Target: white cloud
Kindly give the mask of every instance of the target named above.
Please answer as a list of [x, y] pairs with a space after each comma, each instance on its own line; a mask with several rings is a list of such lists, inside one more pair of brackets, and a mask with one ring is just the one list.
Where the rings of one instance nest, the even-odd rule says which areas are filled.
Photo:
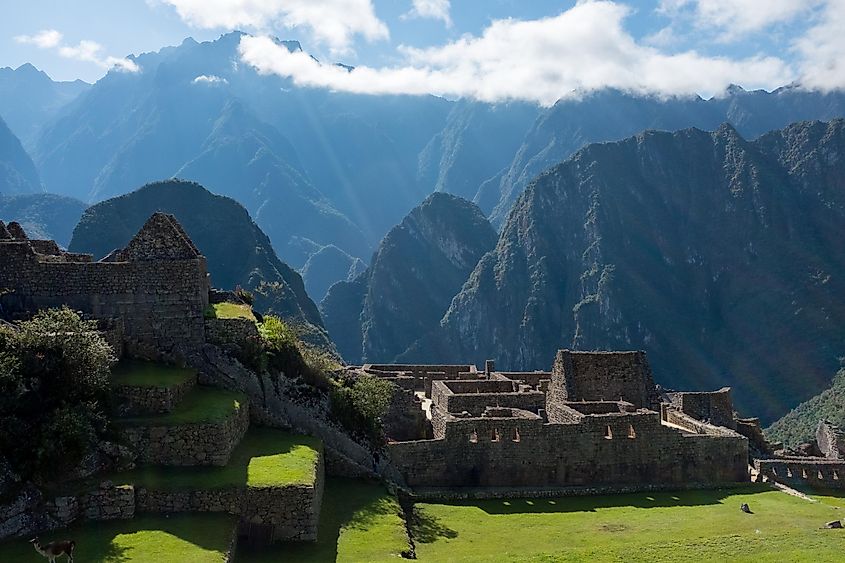
[[19, 35], [14, 38], [16, 42], [23, 44], [31, 44], [43, 49], [53, 48], [59, 45], [62, 39], [62, 34], [58, 31], [54, 29], [49, 29], [47, 30], [42, 30], [33, 35]]
[[582, 2], [555, 17], [525, 21], [511, 19], [494, 21], [477, 37], [468, 35], [443, 46], [425, 49], [399, 47], [406, 61], [400, 66], [376, 68], [359, 65], [351, 72], [332, 65], [321, 65], [303, 52], [291, 53], [266, 37], [243, 37], [240, 46], [241, 59], [262, 72], [290, 77], [297, 85], [368, 94], [434, 94], [449, 97], [466, 97], [492, 102], [513, 99], [531, 100], [548, 106], [560, 98], [609, 87], [645, 94], [674, 95], [719, 93], [730, 83], [740, 83], [749, 88], [772, 88], [789, 82], [793, 77], [790, 67], [779, 58], [758, 56], [737, 60], [721, 57], [707, 57], [692, 51], [670, 54], [637, 42], [624, 28], [623, 23], [629, 12], [628, 7], [609, 1]]
[[160, 0], [174, 7], [181, 18], [192, 26], [203, 28], [221, 28], [232, 29], [243, 28], [261, 31], [267, 31], [281, 25], [286, 28], [307, 28], [315, 40], [326, 45], [335, 53], [349, 52], [354, 36], [359, 35], [370, 41], [389, 38], [388, 27], [376, 16], [372, 0]]
[[213, 85], [228, 84], [228, 80], [224, 78], [214, 75], [200, 75], [195, 78], [192, 81], [193, 84], [202, 84]]
[[443, 21], [447, 27], [452, 27], [452, 22], [450, 12], [450, 0], [412, 0], [412, 7], [410, 11], [400, 16], [402, 19], [427, 18]]
[[137, 72], [141, 69], [135, 62], [129, 59], [110, 56], [103, 56], [101, 53], [103, 49], [102, 45], [94, 41], [88, 40], [82, 40], [77, 45], [71, 46], [63, 46], [59, 47], [58, 51], [61, 56], [65, 58], [94, 63], [104, 69], [112, 69], [125, 72]]
[[760, 32], [776, 24], [792, 21], [801, 15], [808, 14], [824, 0], [661, 0], [658, 11], [673, 17], [687, 15], [692, 17], [694, 25], [701, 29], [711, 29], [717, 32], [717, 37], [722, 41], [733, 41], [752, 33]]
[[845, 88], [845, 0], [829, 0], [815, 24], [810, 27], [805, 34], [794, 42], [793, 47], [800, 57], [801, 84], [806, 88], [825, 90]]

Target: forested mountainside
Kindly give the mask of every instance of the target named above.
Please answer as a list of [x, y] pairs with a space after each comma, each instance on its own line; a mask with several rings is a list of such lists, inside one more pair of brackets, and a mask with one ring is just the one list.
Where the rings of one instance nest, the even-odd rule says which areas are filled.
[[324, 348], [331, 347], [317, 307], [307, 294], [300, 275], [277, 257], [268, 238], [252, 220], [244, 207], [229, 198], [213, 194], [197, 183], [182, 181], [167, 181], [148, 184], [135, 191], [91, 206], [85, 213], [75, 230], [69, 247], [70, 251], [92, 253], [97, 260], [115, 249], [124, 247], [150, 216], [157, 211], [173, 214], [206, 258], [214, 287], [233, 289], [239, 285], [255, 294], [255, 307], [259, 312], [278, 314], [286, 320], [303, 328], [305, 339]]
[[841, 298], [845, 289], [845, 120], [826, 122], [802, 122], [748, 141], [727, 123], [711, 134], [694, 128], [672, 133], [650, 131], [619, 142], [590, 145], [535, 180], [519, 198], [505, 224], [495, 249], [482, 258], [436, 329], [399, 358], [405, 361], [476, 361], [493, 358], [505, 369], [547, 369], [556, 349], [646, 349], [658, 382], [669, 388], [713, 389], [730, 384], [739, 410], [769, 422], [826, 387], [845, 352], [845, 304]]
[[845, 369], [840, 369], [834, 377], [829, 387], [817, 395], [797, 406], [766, 429], [767, 435], [773, 440], [780, 441], [789, 446], [794, 446], [815, 439], [815, 433], [820, 420], [827, 420], [841, 427], [845, 427]]
[[19, 140], [9, 128], [5, 122], [0, 117], [0, 195], [13, 195], [35, 193], [43, 191], [35, 166]]
[[54, 240], [63, 247], [67, 247], [70, 243], [71, 235], [87, 206], [85, 203], [70, 197], [44, 193], [9, 196], [0, 196], [0, 220], [5, 222], [16, 221], [20, 223], [29, 237], [33, 239], [41, 239]]
[[349, 282], [339, 282], [332, 286], [321, 305], [326, 326], [346, 362], [357, 363], [363, 361], [388, 362], [404, 351], [415, 339], [433, 329], [481, 256], [495, 245], [496, 234], [477, 206], [456, 196], [436, 192], [408, 214], [402, 222], [391, 230], [380, 244], [368, 269], [357, 278]]

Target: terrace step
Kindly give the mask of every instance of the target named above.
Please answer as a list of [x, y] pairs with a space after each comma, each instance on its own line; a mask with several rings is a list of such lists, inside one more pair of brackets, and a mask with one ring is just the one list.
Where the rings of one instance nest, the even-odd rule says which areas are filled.
[[117, 419], [116, 422], [127, 445], [135, 451], [138, 463], [171, 466], [200, 466], [209, 465], [222, 466], [227, 464], [231, 453], [240, 442], [249, 426], [249, 407], [247, 398], [244, 394], [203, 386], [196, 386], [190, 390], [173, 410], [167, 414], [139, 416]]
[[195, 370], [169, 366], [157, 363], [130, 360], [121, 362], [113, 369], [112, 382], [113, 395], [117, 402], [116, 412], [117, 416], [141, 416], [170, 413], [178, 406], [185, 396], [197, 385], [197, 374]]

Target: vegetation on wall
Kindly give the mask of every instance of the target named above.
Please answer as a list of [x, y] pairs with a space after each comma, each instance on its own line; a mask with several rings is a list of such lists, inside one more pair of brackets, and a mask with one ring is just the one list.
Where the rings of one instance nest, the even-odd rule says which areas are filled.
[[82, 320], [78, 314], [66, 308], [41, 311], [31, 320], [12, 325], [0, 326], [0, 458], [5, 457], [11, 468], [21, 479], [50, 480], [72, 469], [107, 431], [106, 407], [109, 395], [110, 366], [114, 360], [112, 350], [97, 329], [96, 322]]
[[809, 441], [815, 438], [815, 431], [820, 420], [827, 420], [841, 427], [845, 427], [845, 368], [841, 368], [833, 379], [830, 387], [807, 401], [799, 405], [769, 427], [766, 431], [767, 436], [771, 439], [782, 442], [789, 446], [795, 446], [800, 443]]

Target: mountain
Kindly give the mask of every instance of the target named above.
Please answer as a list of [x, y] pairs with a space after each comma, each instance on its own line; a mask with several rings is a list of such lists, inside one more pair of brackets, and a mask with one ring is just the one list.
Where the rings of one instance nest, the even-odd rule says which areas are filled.
[[509, 164], [503, 164], [504, 171], [483, 181], [473, 199], [489, 215], [494, 225], [502, 225], [513, 203], [526, 186], [541, 172], [565, 159], [589, 143], [620, 140], [647, 129], [672, 131], [690, 127], [712, 130], [724, 122], [730, 122], [745, 138], [755, 138], [766, 132], [784, 127], [790, 123], [806, 120], [827, 120], [845, 116], [845, 93], [836, 90], [826, 93], [806, 91], [794, 86], [780, 88], [770, 93], [762, 90], [748, 91], [733, 85], [722, 95], [706, 100], [696, 97], [676, 97], [667, 99], [636, 95], [611, 89], [594, 92], [579, 98], [561, 100], [540, 115], [525, 136]]
[[802, 403], [793, 409], [766, 429], [767, 436], [771, 439], [793, 447], [803, 442], [808, 442], [815, 438], [815, 431], [820, 420], [827, 420], [841, 427], [845, 427], [845, 369], [840, 369], [833, 379], [831, 386], [809, 400]]
[[332, 286], [321, 305], [326, 325], [344, 359], [349, 363], [372, 362], [389, 362], [404, 351], [420, 335], [434, 329], [451, 301], [481, 256], [495, 245], [496, 234], [476, 205], [452, 195], [438, 192], [431, 195], [405, 217], [403, 221], [389, 232], [379, 246], [367, 270], [352, 282], [339, 282]]
[[444, 191], [471, 200], [476, 194], [480, 185], [487, 179], [496, 174], [512, 159], [522, 139], [540, 112], [540, 108], [533, 104], [516, 102], [494, 105], [460, 99], [448, 114], [444, 128], [431, 139], [420, 154], [418, 175], [420, 183], [433, 191]]
[[90, 206], [74, 230], [69, 249], [74, 252], [85, 252], [101, 258], [116, 248], [123, 248], [154, 211], [162, 211], [175, 215], [193, 241], [207, 259], [213, 286], [231, 290], [238, 285], [255, 293], [255, 307], [259, 312], [278, 314], [290, 322], [301, 326], [310, 342], [325, 347], [331, 347], [316, 306], [306, 293], [301, 276], [277, 257], [268, 238], [252, 220], [246, 210], [232, 199], [211, 193], [197, 183], [174, 180], [149, 184], [133, 192]]
[[[373, 98], [295, 87], [289, 79], [259, 74], [247, 64], [239, 64], [238, 46], [243, 33], [229, 33], [214, 41], [199, 43], [189, 38], [180, 45], [130, 58], [142, 69], [138, 73], [110, 72], [44, 128], [34, 153], [47, 188], [92, 202], [122, 194], [144, 183], [172, 176], [194, 180], [243, 203], [271, 239], [279, 254], [297, 268], [303, 267], [311, 254], [300, 254], [310, 240], [316, 250], [332, 244], [355, 258], [367, 258], [382, 235], [429, 192], [415, 180], [419, 153], [441, 126], [451, 103], [431, 96], [392, 96]], [[291, 50], [302, 50], [297, 42], [280, 42]]]
[[312, 254], [302, 269], [301, 273], [308, 293], [316, 302], [322, 301], [331, 286], [339, 280], [344, 281], [350, 281], [354, 279], [365, 270], [366, 266], [363, 261], [350, 255], [333, 245], [327, 245]]
[[63, 247], [67, 247], [70, 243], [71, 235], [87, 206], [83, 202], [69, 197], [52, 194], [41, 193], [34, 194], [11, 196], [0, 196], [0, 220], [5, 222], [16, 221], [21, 224], [29, 237], [35, 239], [45, 239], [54, 240]]
[[69, 82], [54, 81], [46, 74], [27, 62], [15, 69], [7, 67], [0, 68], [0, 116], [7, 121], [9, 126], [27, 147], [31, 147], [34, 142], [41, 127], [65, 106], [91, 86], [80, 80]]
[[42, 192], [41, 185], [35, 166], [18, 139], [0, 117], [0, 195], [11, 195]]
[[672, 133], [650, 131], [619, 142], [590, 145], [537, 178], [518, 199], [505, 224], [495, 249], [482, 258], [432, 335], [425, 337], [399, 358], [404, 361], [480, 361], [492, 356], [503, 369], [547, 369], [556, 349], [646, 349], [658, 382], [669, 388], [710, 389], [731, 385], [738, 410], [768, 422], [825, 388], [845, 351], [845, 302], [845, 237], [840, 236], [845, 215], [845, 120], [803, 122], [747, 142], [727, 123], [711, 134], [694, 128]]

